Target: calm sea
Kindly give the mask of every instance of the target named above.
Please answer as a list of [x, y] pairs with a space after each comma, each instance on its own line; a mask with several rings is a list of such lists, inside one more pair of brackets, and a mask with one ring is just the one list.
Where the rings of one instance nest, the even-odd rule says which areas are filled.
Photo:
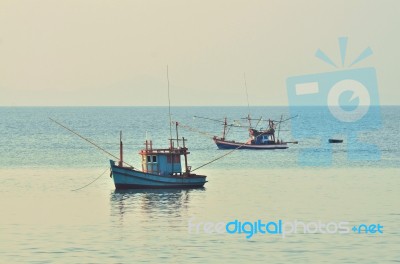
[[[136, 166], [140, 166], [138, 153], [146, 138], [152, 139], [155, 147], [167, 147], [169, 134], [167, 107], [0, 107], [0, 209], [0, 263], [7, 263], [219, 263], [223, 262], [236, 263], [254, 262], [271, 263], [373, 263], [400, 262], [400, 136], [400, 106], [385, 106], [380, 109], [380, 125], [361, 123], [356, 127], [361, 144], [349, 147], [346, 134], [335, 134], [335, 138], [344, 139], [344, 144], [327, 145], [320, 139], [329, 134], [330, 125], [318, 107], [300, 108], [296, 121], [301, 121], [302, 129], [313, 132], [309, 138], [292, 129], [291, 119], [280, 127], [280, 138], [286, 141], [300, 141], [286, 150], [264, 151], [239, 150], [197, 171], [208, 176], [208, 182], [202, 190], [135, 191], [115, 191], [108, 169], [108, 157], [77, 137], [50, 121], [49, 117], [56, 119], [113, 153], [118, 154], [119, 130], [123, 131], [126, 161]], [[246, 124], [247, 107], [172, 107], [172, 119], [182, 123], [178, 134], [188, 139], [190, 165], [195, 168], [228, 152], [216, 148], [209, 135], [222, 135], [222, 124], [192, 116], [201, 116], [219, 119], [225, 116], [233, 122]], [[318, 232], [290, 234], [284, 237], [278, 234], [256, 234], [248, 240], [245, 234], [208, 233], [201, 229], [203, 223], [236, 221], [274, 221], [314, 223], [347, 222], [349, 227], [374, 224], [383, 226], [383, 233], [368, 234], [355, 232], [330, 234]], [[332, 162], [329, 166], [307, 167], [299, 161], [306, 149], [315, 148], [315, 154], [331, 152]], [[253, 118], [262, 116], [278, 120], [290, 117], [287, 107], [251, 107]], [[229, 137], [238, 141], [247, 139], [247, 131], [244, 127], [230, 129]], [[367, 160], [373, 153], [363, 147], [363, 143], [374, 144], [381, 154], [378, 160]], [[78, 191], [72, 191], [91, 182], [105, 171], [94, 183]], [[200, 229], [189, 229], [189, 223], [199, 224]], [[349, 153], [354, 157], [360, 157], [361, 161], [349, 159]], [[263, 121], [258, 127], [266, 127]]]

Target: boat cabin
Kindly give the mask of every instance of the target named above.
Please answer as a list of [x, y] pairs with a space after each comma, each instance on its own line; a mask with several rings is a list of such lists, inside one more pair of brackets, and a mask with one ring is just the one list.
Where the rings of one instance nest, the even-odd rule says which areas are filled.
[[261, 131], [254, 129], [250, 129], [249, 132], [251, 139], [252, 144], [260, 145], [261, 144], [274, 144], [275, 142], [275, 137], [274, 132], [276, 132], [272, 129]]
[[256, 141], [256, 144], [269, 144], [274, 143], [273, 135], [264, 134], [260, 136], [259, 136]]
[[190, 171], [190, 167], [187, 164], [187, 157], [186, 155], [190, 153], [187, 152], [187, 148], [183, 147], [174, 148], [172, 144], [170, 148], [166, 149], [152, 149], [152, 140], [145, 140], [145, 149], [143, 149], [138, 153], [141, 155], [142, 171], [146, 173], [149, 173], [166, 176], [173, 175], [182, 175], [183, 171], [182, 170], [181, 156], [184, 156], [184, 160], [185, 162], [184, 167], [186, 172]]

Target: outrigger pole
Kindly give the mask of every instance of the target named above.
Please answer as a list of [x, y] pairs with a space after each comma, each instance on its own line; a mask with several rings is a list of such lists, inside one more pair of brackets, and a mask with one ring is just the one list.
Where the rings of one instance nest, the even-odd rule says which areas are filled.
[[280, 121], [272, 120], [273, 121], [278, 123], [282, 123], [297, 117], [299, 116], [297, 115], [290, 117], [284, 120], [282, 120], [282, 116], [281, 115], [281, 120]]
[[[98, 145], [92, 141], [87, 138], [86, 138], [75, 131], [69, 128], [65, 125], [59, 122], [54, 119], [49, 117], [50, 120], [63, 128], [67, 130], [73, 134], [79, 137], [90, 144], [94, 146], [98, 149], [110, 156], [116, 159], [116, 160], [120, 160], [119, 158], [103, 148]], [[121, 160], [121, 162], [125, 164], [134, 169], [135, 169], [132, 165], [128, 163]]]

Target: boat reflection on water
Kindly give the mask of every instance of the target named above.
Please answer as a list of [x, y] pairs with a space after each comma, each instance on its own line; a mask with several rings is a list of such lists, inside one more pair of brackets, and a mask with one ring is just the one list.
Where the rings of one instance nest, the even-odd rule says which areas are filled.
[[146, 215], [150, 218], [153, 217], [159, 217], [160, 215], [167, 216], [167, 215], [180, 217], [182, 209], [187, 209], [189, 205], [191, 195], [199, 192], [203, 192], [206, 188], [197, 188], [195, 189], [124, 189], [120, 190], [118, 189], [114, 190], [110, 193], [111, 215], [114, 216], [119, 216], [119, 220], [123, 222], [125, 217], [126, 218], [131, 216]]

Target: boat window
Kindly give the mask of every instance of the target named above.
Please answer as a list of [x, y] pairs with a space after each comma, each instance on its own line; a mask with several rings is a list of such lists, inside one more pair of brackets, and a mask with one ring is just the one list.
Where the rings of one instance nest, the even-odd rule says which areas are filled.
[[147, 156], [147, 162], [150, 163], [151, 163], [151, 156]]
[[157, 156], [153, 155], [152, 157], [152, 161], [153, 163], [157, 163]]

